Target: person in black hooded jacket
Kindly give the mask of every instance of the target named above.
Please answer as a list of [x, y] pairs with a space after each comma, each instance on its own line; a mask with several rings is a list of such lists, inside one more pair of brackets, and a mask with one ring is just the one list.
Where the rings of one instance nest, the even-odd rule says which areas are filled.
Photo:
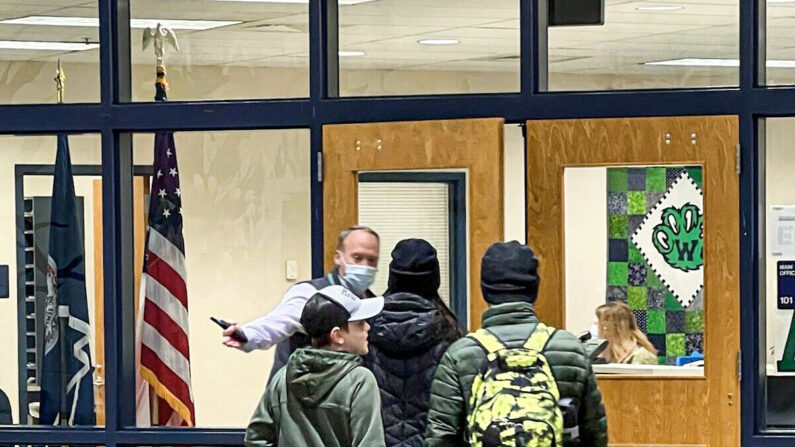
[[393, 250], [383, 312], [370, 321], [370, 352], [364, 361], [374, 374], [379, 386], [382, 404], [382, 416], [387, 447], [418, 447], [423, 445], [431, 383], [433, 379], [436, 367], [448, 346], [462, 335], [456, 318], [439, 296], [440, 274], [436, 250], [426, 241], [421, 239], [407, 239], [399, 242]]

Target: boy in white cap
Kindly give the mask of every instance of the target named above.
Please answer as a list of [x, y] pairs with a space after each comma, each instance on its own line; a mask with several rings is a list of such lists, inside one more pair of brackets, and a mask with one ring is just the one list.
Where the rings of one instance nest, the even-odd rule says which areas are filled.
[[370, 327], [366, 320], [380, 313], [383, 307], [383, 297], [361, 299], [342, 286], [332, 285], [319, 290], [305, 304], [300, 321], [305, 331], [311, 338], [311, 347], [300, 348], [291, 355], [286, 366], [276, 374], [256, 410], [246, 431], [245, 442], [247, 447], [287, 446], [292, 447], [381, 447], [385, 445], [378, 385], [372, 373], [364, 367], [361, 356], [368, 354], [368, 334]]

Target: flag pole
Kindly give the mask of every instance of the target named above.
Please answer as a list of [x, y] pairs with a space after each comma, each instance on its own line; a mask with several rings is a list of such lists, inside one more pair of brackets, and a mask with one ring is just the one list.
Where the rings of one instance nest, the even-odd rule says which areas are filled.
[[67, 306], [58, 305], [58, 317], [59, 323], [58, 327], [59, 333], [60, 361], [61, 365], [60, 378], [61, 384], [60, 395], [60, 406], [59, 425], [64, 426], [68, 426], [68, 420], [67, 413], [68, 409], [67, 404], [67, 375], [66, 371], [67, 367], [66, 331], [65, 328], [68, 323], [68, 318], [69, 312]]
[[[56, 302], [58, 317], [58, 322], [60, 361], [60, 383], [61, 381], [60, 395], [59, 425], [64, 426], [68, 425], [68, 420], [67, 413], [68, 409], [67, 402], [67, 390], [68, 382], [67, 371], [66, 326], [68, 323], [68, 307], [62, 306]], [[66, 76], [61, 64], [60, 58], [58, 60], [56, 74], [54, 80], [56, 84], [56, 100], [58, 104], [63, 104], [64, 97]]]
[[[157, 102], [166, 102], [169, 83], [166, 77], [167, 72], [164, 63], [165, 49], [166, 43], [170, 44], [176, 52], [180, 51], [176, 35], [172, 29], [164, 27], [158, 22], [155, 28], [146, 28], [143, 33], [143, 39], [142, 46], [144, 51], [152, 42], [156, 58], [156, 67], [155, 71], [156, 75], [155, 84], [156, 89], [154, 99]], [[159, 425], [160, 419], [159, 411], [160, 407], [159, 402], [160, 398], [156, 392], [150, 392], [150, 420], [153, 425]], [[148, 244], [148, 234], [146, 239]], [[136, 366], [140, 369], [140, 364]]]

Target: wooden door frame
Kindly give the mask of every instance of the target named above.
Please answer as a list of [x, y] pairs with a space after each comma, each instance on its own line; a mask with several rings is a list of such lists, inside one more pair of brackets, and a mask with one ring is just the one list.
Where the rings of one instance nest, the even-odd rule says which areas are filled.
[[[339, 232], [357, 222], [358, 210], [357, 201], [358, 173], [366, 171], [447, 170], [466, 170], [468, 187], [468, 207], [469, 311], [470, 327], [480, 327], [480, 314], [487, 308], [480, 289], [480, 259], [489, 245], [504, 238], [504, 189], [503, 174], [504, 120], [500, 118], [330, 125], [323, 127], [324, 260], [328, 269], [332, 266]], [[381, 256], [389, 256], [392, 247], [381, 247]]]
[[[630, 376], [599, 376], [599, 385], [605, 397], [611, 440], [618, 443], [740, 445], [740, 404], [736, 357], [739, 350], [739, 257], [740, 245], [739, 222], [739, 180], [735, 164], [736, 146], [739, 140], [738, 116], [684, 117], [527, 121], [528, 241], [538, 254], [541, 283], [537, 309], [542, 320], [564, 328], [565, 316], [563, 206], [563, 175], [565, 167], [586, 166], [676, 165], [702, 165], [704, 174], [704, 274], [705, 376], [696, 378], [673, 377], [665, 378]], [[656, 406], [675, 410], [664, 421], [653, 411]], [[682, 408], [694, 408], [690, 413]]]

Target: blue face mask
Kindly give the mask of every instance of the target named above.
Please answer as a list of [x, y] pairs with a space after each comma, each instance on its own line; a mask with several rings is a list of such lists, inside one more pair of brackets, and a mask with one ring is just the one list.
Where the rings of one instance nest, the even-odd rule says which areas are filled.
[[346, 264], [345, 267], [345, 273], [342, 278], [355, 294], [360, 294], [369, 288], [374, 281], [377, 269], [366, 265]]

